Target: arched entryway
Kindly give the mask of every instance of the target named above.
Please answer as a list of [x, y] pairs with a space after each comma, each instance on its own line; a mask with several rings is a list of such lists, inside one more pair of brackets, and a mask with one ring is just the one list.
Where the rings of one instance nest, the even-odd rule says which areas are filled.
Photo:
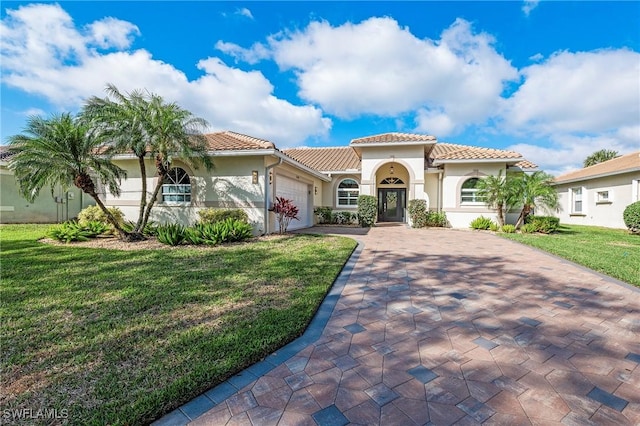
[[378, 222], [406, 222], [407, 191], [409, 187], [409, 173], [405, 166], [396, 162], [390, 162], [381, 166], [376, 172], [376, 181], [378, 205]]

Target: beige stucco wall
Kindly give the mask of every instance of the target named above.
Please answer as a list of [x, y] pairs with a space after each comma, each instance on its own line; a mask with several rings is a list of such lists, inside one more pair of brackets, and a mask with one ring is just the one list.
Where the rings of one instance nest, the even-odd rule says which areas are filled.
[[442, 209], [446, 214], [451, 226], [455, 228], [468, 228], [472, 220], [480, 216], [488, 217], [495, 221], [498, 219], [495, 211], [488, 208], [484, 203], [470, 204], [461, 204], [461, 187], [464, 181], [470, 178], [475, 177], [481, 178], [485, 176], [493, 175], [497, 175], [501, 169], [503, 174], [506, 172], [506, 163], [454, 163], [452, 164], [446, 164], [444, 168], [442, 194]]
[[[559, 196], [560, 212], [552, 212], [560, 219], [560, 223], [599, 226], [624, 229], [623, 212], [626, 206], [640, 198], [640, 189], [638, 183], [640, 179], [640, 173], [635, 172], [565, 184], [557, 185], [556, 189]], [[573, 214], [570, 188], [582, 188], [582, 214]], [[610, 203], [598, 203], [597, 194], [601, 191], [608, 191]]]
[[55, 188], [53, 196], [49, 187], [44, 187], [33, 203], [28, 202], [20, 193], [13, 173], [6, 165], [0, 165], [0, 223], [59, 223], [76, 217], [83, 208], [96, 203], [88, 195], [84, 194], [77, 188], [73, 186], [66, 190], [59, 186]]

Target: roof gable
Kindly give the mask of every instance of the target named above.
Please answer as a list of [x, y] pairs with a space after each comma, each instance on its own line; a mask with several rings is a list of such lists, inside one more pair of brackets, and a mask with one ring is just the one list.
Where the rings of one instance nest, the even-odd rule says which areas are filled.
[[420, 134], [403, 133], [395, 132], [380, 134], [366, 137], [354, 139], [349, 144], [353, 146], [383, 144], [396, 144], [409, 143], [413, 144], [426, 143], [434, 143], [436, 140], [435, 136]]
[[555, 178], [554, 182], [559, 183], [583, 180], [591, 178], [608, 176], [627, 172], [640, 171], [640, 151], [637, 151], [600, 163], [578, 170], [564, 174]]

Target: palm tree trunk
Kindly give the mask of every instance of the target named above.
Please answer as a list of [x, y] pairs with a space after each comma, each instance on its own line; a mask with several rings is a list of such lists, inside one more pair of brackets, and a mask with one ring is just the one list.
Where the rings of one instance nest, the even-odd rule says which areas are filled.
[[528, 205], [524, 205], [515, 226], [517, 230], [523, 224], [526, 217], [530, 212], [532, 207]]
[[140, 170], [141, 174], [142, 184], [142, 192], [141, 196], [139, 214], [137, 222], [135, 227], [134, 232], [138, 233], [142, 233], [144, 226], [142, 225], [144, 216], [145, 208], [147, 201], [147, 184], [146, 169], [144, 159], [144, 154], [138, 157]]
[[162, 161], [161, 157], [156, 157], [156, 166], [158, 175], [158, 179], [152, 196], [147, 205], [142, 224], [142, 230], [148, 222], [150, 215], [150, 213], [154, 205], [160, 191], [162, 187], [164, 180], [169, 170], [170, 166], [165, 166]]
[[499, 225], [501, 228], [503, 226], [505, 222], [504, 215], [504, 207], [502, 204], [498, 204], [497, 207], [497, 217]]

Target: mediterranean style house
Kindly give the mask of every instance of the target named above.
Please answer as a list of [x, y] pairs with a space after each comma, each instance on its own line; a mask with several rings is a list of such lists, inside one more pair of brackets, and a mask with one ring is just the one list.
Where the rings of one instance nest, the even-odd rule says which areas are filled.
[[600, 226], [612, 228], [626, 228], [623, 219], [623, 210], [630, 204], [640, 199], [640, 150], [595, 165], [559, 176], [553, 181], [558, 193], [561, 209], [559, 215], [561, 223]]
[[[389, 133], [355, 139], [347, 146], [322, 148], [296, 148], [280, 150], [272, 142], [230, 131], [206, 134], [214, 166], [213, 170], [193, 169], [176, 159], [172, 164], [173, 168], [163, 185], [161, 194], [153, 211], [152, 220], [161, 223], [168, 222], [193, 223], [198, 219], [197, 210], [204, 208], [240, 208], [246, 210], [257, 234], [270, 233], [277, 230], [275, 216], [268, 210], [277, 196], [293, 200], [300, 212], [298, 221], [292, 221], [289, 230], [313, 226], [316, 220], [314, 207], [330, 207], [335, 211], [357, 211], [358, 195], [370, 195], [378, 197], [378, 222], [408, 222], [406, 209], [409, 199], [425, 199], [430, 210], [445, 212], [452, 227], [468, 227], [472, 220], [481, 215], [494, 218], [495, 214], [477, 196], [476, 184], [481, 177], [513, 170], [531, 171], [537, 167], [515, 152], [438, 142], [434, 136], [403, 133]], [[128, 176], [122, 185], [122, 195], [117, 198], [107, 193], [105, 199], [107, 205], [119, 207], [129, 219], [137, 218], [140, 195], [141, 179], [136, 158], [129, 155], [118, 155], [113, 161], [128, 172]], [[155, 177], [149, 177], [148, 188], [155, 187]], [[149, 159], [148, 170], [154, 170], [153, 162]]]

